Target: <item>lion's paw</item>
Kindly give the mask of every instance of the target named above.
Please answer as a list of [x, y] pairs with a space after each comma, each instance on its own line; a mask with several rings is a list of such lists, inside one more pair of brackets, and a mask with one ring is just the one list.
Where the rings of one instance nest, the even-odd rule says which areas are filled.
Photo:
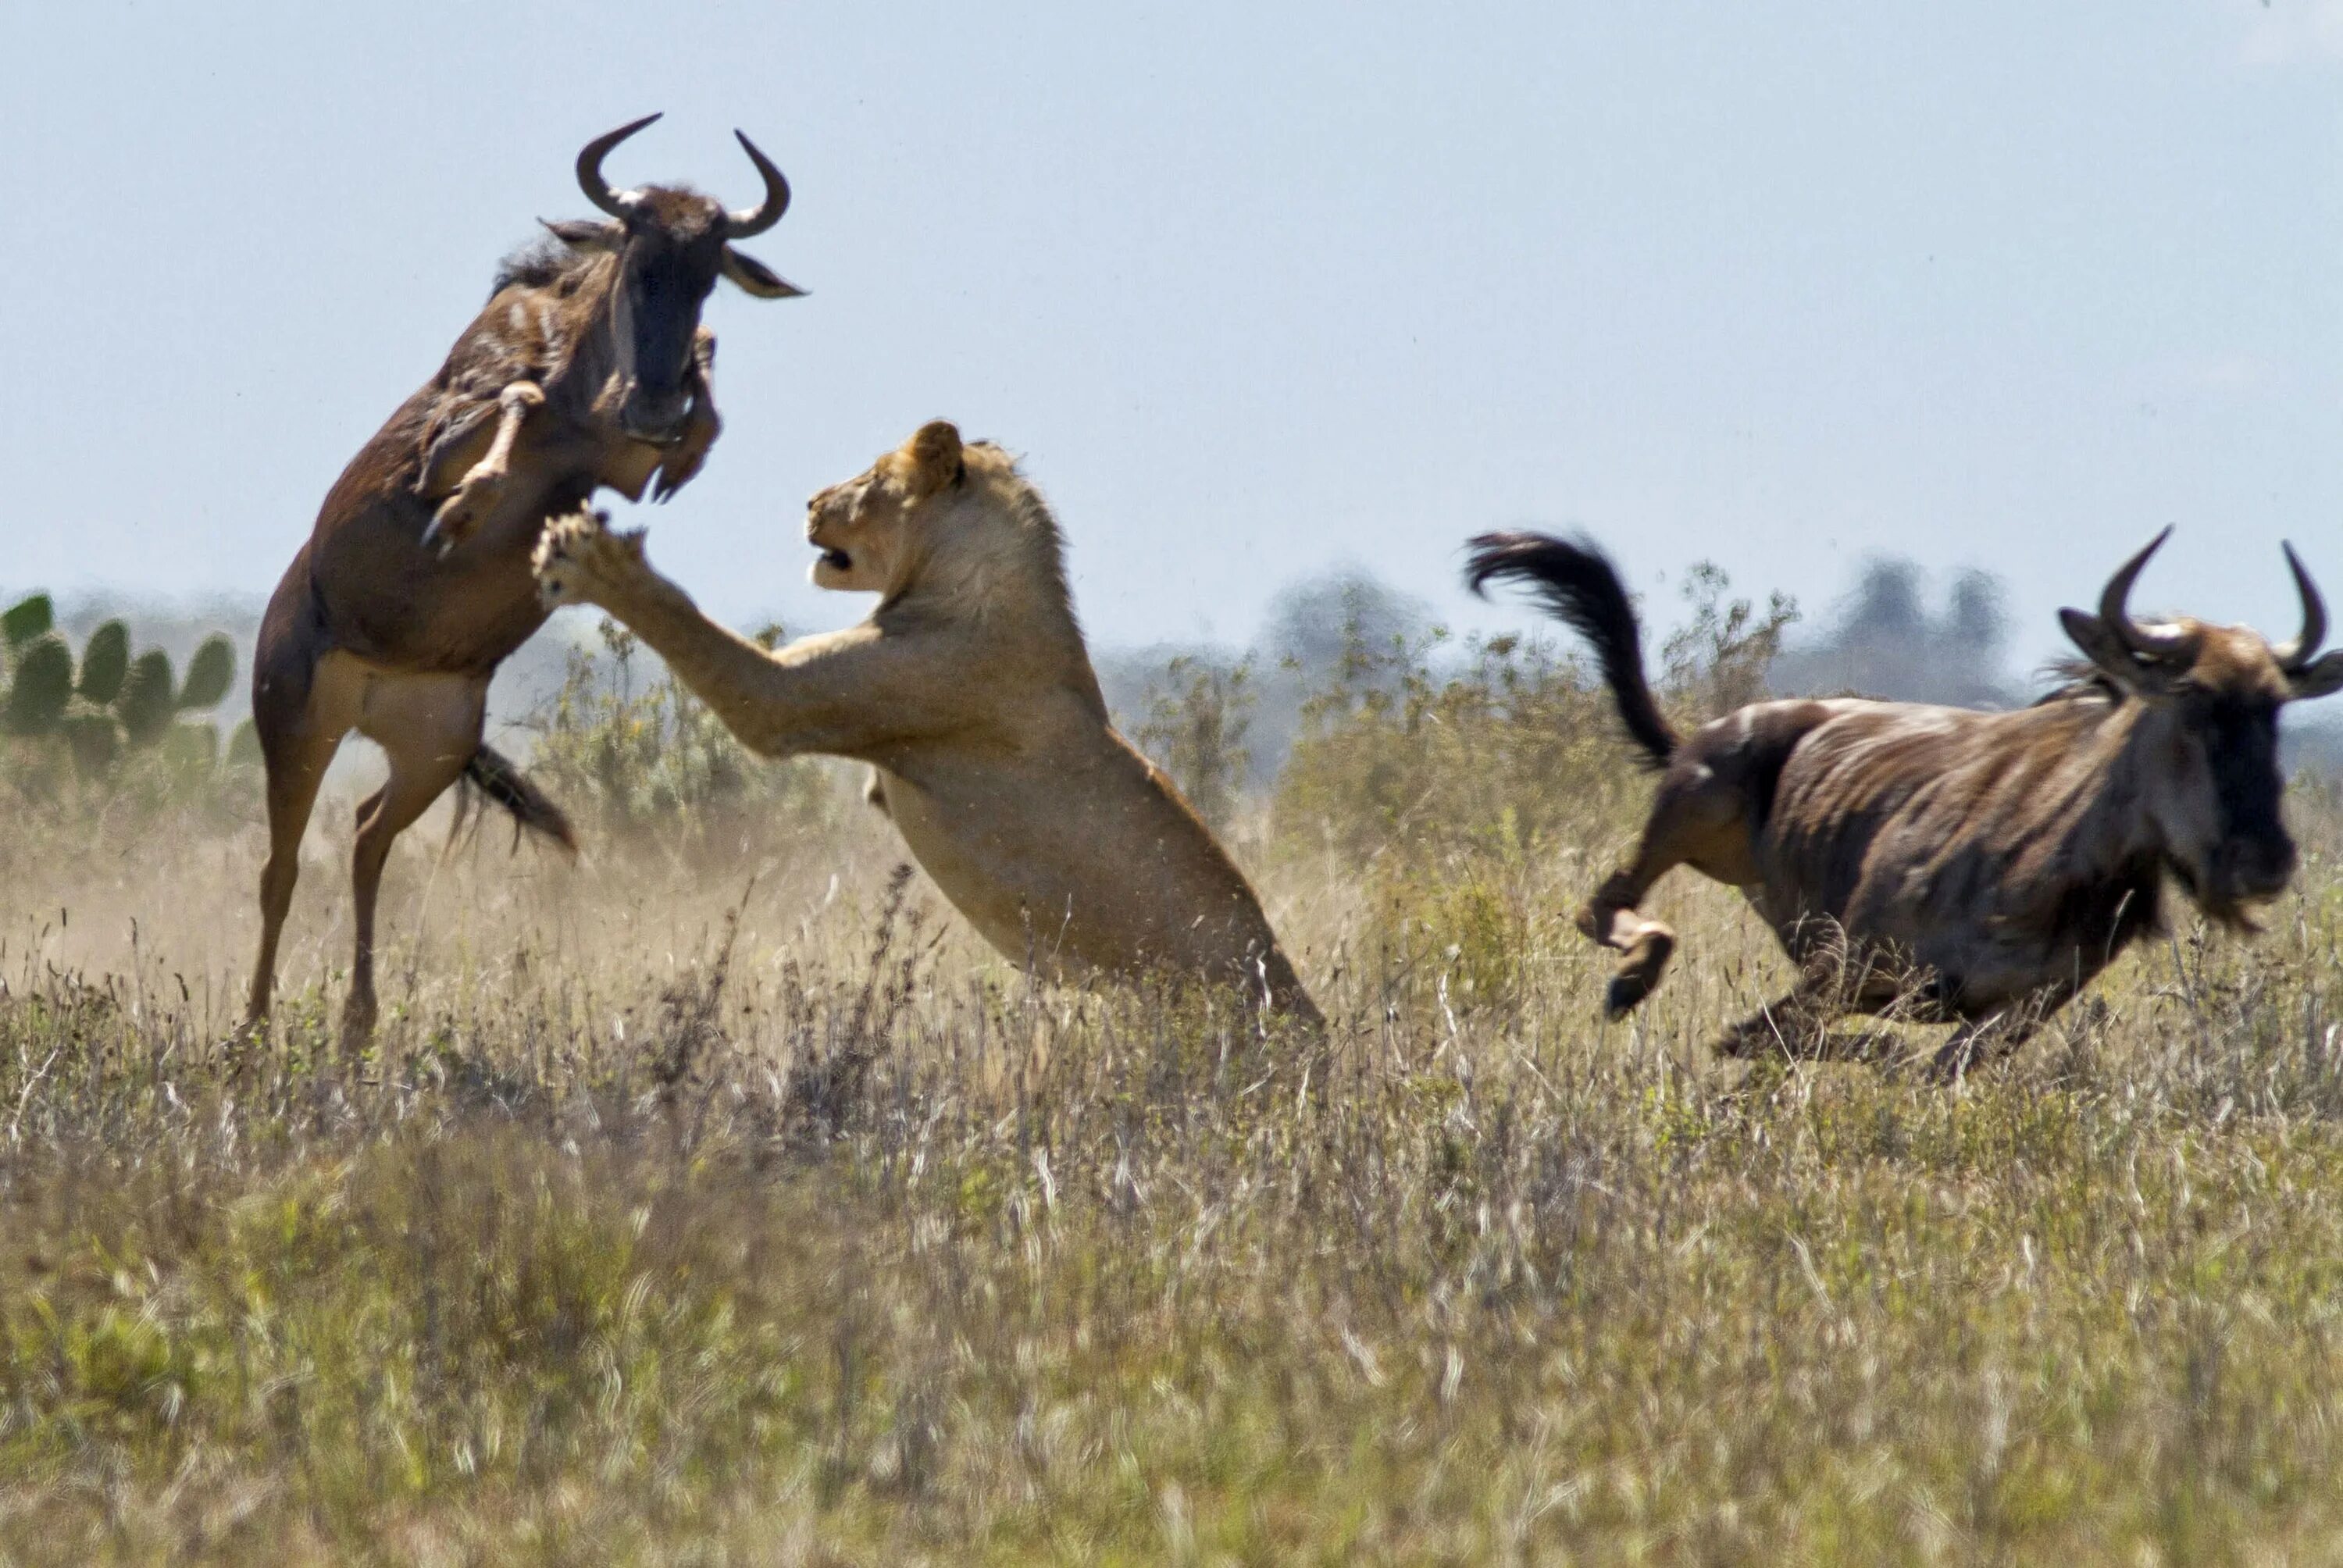
[[610, 530], [606, 513], [581, 511], [553, 519], [546, 527], [531, 558], [542, 603], [548, 608], [573, 604], [608, 604], [608, 595], [648, 574], [642, 530]]

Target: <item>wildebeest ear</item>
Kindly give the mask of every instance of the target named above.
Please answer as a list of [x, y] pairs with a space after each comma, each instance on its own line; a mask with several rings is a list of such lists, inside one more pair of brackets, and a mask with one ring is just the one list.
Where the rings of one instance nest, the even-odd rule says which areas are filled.
[[2296, 700], [2321, 698], [2343, 689], [2343, 648], [2323, 655], [2305, 668], [2289, 676], [2289, 699]]
[[724, 276], [747, 293], [760, 298], [779, 298], [801, 297], [805, 291], [787, 282], [760, 262], [728, 245], [722, 251], [721, 270]]
[[955, 426], [946, 420], [934, 420], [922, 427], [905, 446], [914, 468], [917, 492], [923, 496], [935, 493], [958, 480], [965, 471], [961, 436]]
[[2137, 691], [2140, 688], [2140, 666], [2099, 618], [2071, 607], [2059, 610], [2060, 621], [2068, 637], [2099, 670], [2110, 677], [2126, 691]]
[[551, 221], [539, 219], [540, 223], [558, 238], [573, 248], [590, 251], [614, 249], [623, 243], [624, 231], [620, 225], [595, 220], [571, 220]]

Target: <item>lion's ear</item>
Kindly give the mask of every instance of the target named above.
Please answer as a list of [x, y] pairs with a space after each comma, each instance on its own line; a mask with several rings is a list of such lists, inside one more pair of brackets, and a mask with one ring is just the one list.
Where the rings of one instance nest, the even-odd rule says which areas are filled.
[[922, 427], [907, 444], [906, 451], [912, 466], [918, 493], [922, 496], [933, 494], [957, 482], [964, 474], [962, 442], [957, 427], [946, 420], [934, 420]]

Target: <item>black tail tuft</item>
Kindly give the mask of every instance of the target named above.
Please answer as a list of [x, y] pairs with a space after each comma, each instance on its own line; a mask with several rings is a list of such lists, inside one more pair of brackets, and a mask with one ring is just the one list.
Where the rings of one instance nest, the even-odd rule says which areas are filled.
[[1490, 578], [1513, 578], [1530, 586], [1546, 609], [1581, 634], [1591, 646], [1628, 732], [1654, 767], [1665, 767], [1680, 741], [1660, 711], [1645, 679], [1640, 648], [1640, 631], [1633, 606], [1614, 566], [1592, 541], [1569, 542], [1536, 532], [1486, 533], [1473, 539], [1465, 581], [1475, 593], [1484, 595]]
[[[548, 837], [573, 856], [578, 851], [574, 831], [565, 813], [532, 784], [509, 759], [484, 745], [478, 749], [465, 767], [461, 783], [474, 788], [512, 815], [516, 822], [516, 842], [521, 829]], [[466, 801], [458, 799], [458, 829], [466, 810]]]

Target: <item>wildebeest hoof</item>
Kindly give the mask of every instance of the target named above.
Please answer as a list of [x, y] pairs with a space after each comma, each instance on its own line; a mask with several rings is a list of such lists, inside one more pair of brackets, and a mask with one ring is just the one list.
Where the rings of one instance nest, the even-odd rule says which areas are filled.
[[689, 451], [670, 454], [657, 472], [650, 492], [654, 502], [663, 504], [694, 477], [704, 462], [706, 449], [704, 446]]
[[376, 999], [370, 991], [353, 990], [347, 999], [341, 1014], [339, 1037], [342, 1049], [348, 1051], [362, 1049], [371, 1040], [377, 1020], [377, 1008]]
[[1957, 1086], [1982, 1058], [1975, 1040], [1956, 1036], [1935, 1053], [1926, 1065], [1924, 1075], [1926, 1081], [1945, 1086]]
[[441, 504], [423, 538], [427, 548], [436, 548], [442, 558], [473, 534], [499, 501], [506, 480], [504, 474], [475, 474], [468, 476], [457, 490]]
[[1604, 1009], [1606, 1018], [1616, 1020], [1633, 1010], [1647, 998], [1653, 988], [1652, 981], [1642, 975], [1623, 974], [1613, 977], [1606, 989]]

